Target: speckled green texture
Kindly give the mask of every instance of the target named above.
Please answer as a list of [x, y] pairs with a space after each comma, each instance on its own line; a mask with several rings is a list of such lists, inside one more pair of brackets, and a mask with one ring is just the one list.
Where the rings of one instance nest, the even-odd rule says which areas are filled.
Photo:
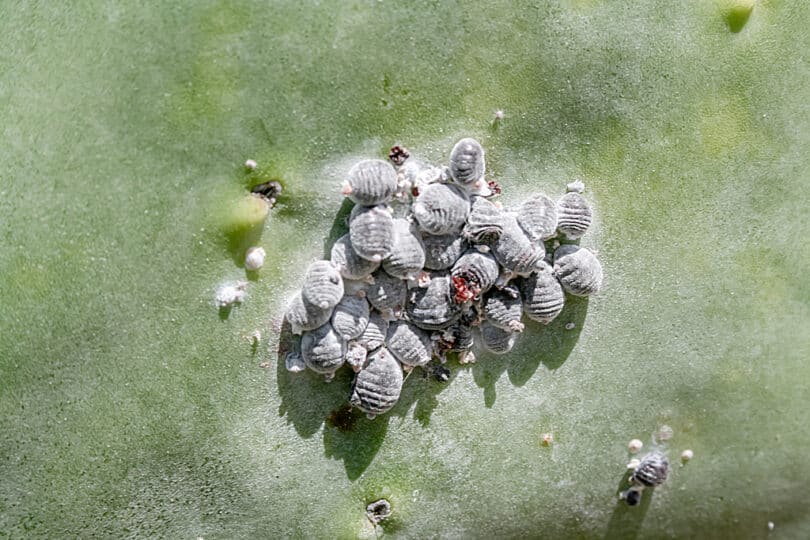
[[[728, 1], [562, 0], [558, 2], [213, 2], [136, 4], [132, 2], [3, 2], [0, 6], [0, 496], [0, 537], [374, 537], [364, 506], [385, 495], [395, 514], [377, 532], [401, 537], [766, 538], [768, 520], [776, 523], [772, 537], [810, 537], [810, 408], [810, 255], [807, 188], [810, 165], [810, 3], [758, 0], [739, 30], [730, 26]], [[430, 161], [445, 160], [453, 143], [464, 135], [478, 138], [486, 148], [488, 168], [504, 187], [507, 204], [539, 189], [556, 196], [574, 176], [584, 179], [597, 214], [584, 244], [597, 248], [605, 270], [604, 291], [589, 301], [574, 300], [549, 328], [530, 324], [512, 354], [459, 367], [446, 385], [413, 372], [393, 413], [344, 432], [323, 422], [346, 399], [351, 376], [344, 370], [328, 385], [312, 374], [289, 375], [277, 361], [271, 328], [311, 259], [321, 257], [341, 203], [339, 184], [354, 159], [380, 157], [396, 141]], [[280, 178], [286, 189], [258, 241], [269, 253], [264, 267], [250, 282], [247, 302], [221, 317], [212, 304], [218, 284], [245, 277], [237, 263], [241, 241], [225, 234], [221, 219], [256, 180]], [[666, 423], [675, 433], [663, 447], [675, 464], [669, 481], [631, 510], [615, 500], [632, 437], [652, 446], [651, 434]], [[247, 337], [258, 328], [264, 338], [254, 353]], [[688, 447], [696, 457], [682, 468], [676, 457]], [[260, 162], [253, 177], [242, 166], [248, 157]], [[555, 434], [552, 447], [539, 445], [543, 432]]]

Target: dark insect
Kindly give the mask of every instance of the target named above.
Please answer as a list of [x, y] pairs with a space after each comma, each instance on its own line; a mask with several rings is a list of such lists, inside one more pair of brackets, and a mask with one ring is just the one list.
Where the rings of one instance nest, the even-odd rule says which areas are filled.
[[654, 451], [644, 457], [631, 475], [630, 480], [632, 484], [653, 487], [662, 484], [666, 479], [668, 475], [669, 462], [666, 456], [662, 452]]
[[269, 181], [258, 185], [251, 188], [251, 192], [260, 196], [267, 200], [271, 207], [274, 205], [277, 199], [282, 194], [282, 185], [277, 181]]
[[432, 378], [436, 381], [441, 383], [449, 381], [451, 373], [450, 369], [444, 366], [440, 365], [428, 365], [426, 367], [427, 371]]
[[369, 520], [375, 525], [391, 516], [392, 511], [390, 503], [385, 499], [381, 499], [371, 503], [367, 507], [367, 515]]
[[410, 154], [407, 148], [398, 145], [394, 145], [390, 150], [388, 156], [392, 163], [397, 166], [401, 166], [410, 156]]
[[628, 506], [635, 506], [639, 504], [641, 500], [641, 491], [634, 489], [630, 489], [625, 492], [624, 497], [625, 501]]
[[488, 186], [491, 192], [491, 196], [501, 195], [502, 190], [498, 182], [494, 180], [490, 180], [489, 182], [488, 180]]

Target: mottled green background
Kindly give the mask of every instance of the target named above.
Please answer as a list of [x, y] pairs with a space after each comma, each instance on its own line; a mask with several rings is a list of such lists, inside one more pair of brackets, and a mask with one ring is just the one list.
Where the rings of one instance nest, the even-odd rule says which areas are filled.
[[[808, 218], [810, 159], [810, 3], [784, 0], [758, 0], [749, 18], [729, 17], [729, 1], [387, 2], [5, 2], [0, 9], [0, 537], [374, 537], [364, 504], [382, 495], [391, 499], [395, 516], [375, 533], [406, 537], [807, 538], [810, 534], [810, 411], [810, 225]], [[311, 374], [288, 375], [277, 361], [272, 327], [309, 261], [321, 256], [341, 202], [338, 185], [353, 159], [382, 155], [393, 142], [403, 142], [419, 157], [440, 162], [461, 136], [475, 136], [487, 147], [490, 174], [504, 185], [507, 204], [540, 189], [556, 196], [573, 176], [584, 178], [598, 215], [585, 244], [598, 250], [606, 271], [605, 291], [588, 302], [574, 302], [549, 329], [532, 326], [506, 358], [480, 354], [478, 365], [455, 368], [452, 382], [444, 385], [413, 373], [393, 413], [343, 432], [323, 422], [345, 399], [351, 375], [343, 371], [329, 386]], [[222, 221], [251, 181], [281, 177], [286, 191], [266, 223], [260, 242], [270, 254], [245, 303], [221, 318], [212, 302], [218, 284], [245, 276]], [[674, 460], [687, 447], [696, 455], [637, 509], [616, 502], [631, 437], [653, 446], [652, 434], [666, 423], [675, 436], [661, 446]], [[241, 164], [250, 156], [260, 163], [259, 175], [249, 178]], [[264, 339], [254, 352], [247, 337], [258, 328]], [[544, 431], [555, 434], [551, 448], [538, 444]], [[491, 124], [496, 109], [506, 111], [500, 125]]]

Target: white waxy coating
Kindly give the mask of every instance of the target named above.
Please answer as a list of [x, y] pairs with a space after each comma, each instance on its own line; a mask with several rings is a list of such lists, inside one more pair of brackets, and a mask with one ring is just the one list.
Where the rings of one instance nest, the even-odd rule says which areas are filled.
[[483, 298], [483, 310], [487, 320], [492, 324], [504, 330], [512, 332], [519, 332], [523, 330], [524, 326], [520, 321], [523, 311], [523, 307], [519, 291], [513, 285], [502, 289], [494, 289], [489, 291]]
[[255, 271], [259, 269], [263, 266], [265, 260], [266, 254], [265, 250], [261, 247], [252, 247], [247, 250], [244, 265], [245, 269], [249, 271]]
[[365, 368], [357, 374], [353, 383], [349, 401], [351, 405], [356, 407], [370, 415], [375, 415], [384, 413], [391, 409], [399, 399], [404, 379], [401, 366], [387, 350], [384, 346], [371, 355]]
[[323, 309], [329, 309], [334, 308], [343, 296], [344, 292], [343, 281], [338, 269], [328, 261], [316, 261], [310, 265], [306, 273], [301, 292], [303, 299], [310, 303]]
[[393, 218], [387, 206], [380, 205], [371, 207], [363, 206], [355, 206], [351, 211], [349, 223], [349, 233], [352, 246], [356, 254], [362, 258], [375, 262], [380, 262], [389, 255], [394, 238], [394, 229]]
[[637, 439], [632, 439], [628, 444], [628, 451], [632, 454], [638, 453], [642, 448], [643, 447], [643, 443], [641, 440]]
[[325, 324], [330, 318], [334, 308], [323, 309], [304, 300], [299, 291], [292, 299], [284, 316], [291, 325], [291, 330], [293, 334], [300, 334], [304, 331], [308, 331], [313, 330]]
[[576, 296], [589, 296], [598, 292], [601, 287], [603, 276], [601, 265], [593, 253], [586, 249], [575, 245], [562, 245], [554, 252], [554, 272], [565, 291]]
[[318, 373], [325, 374], [332, 374], [343, 365], [346, 347], [345, 343], [334, 331], [332, 325], [328, 323], [312, 331], [303, 333], [301, 341], [301, 354], [308, 368]]
[[420, 328], [428, 330], [434, 330], [446, 328], [458, 319], [461, 314], [461, 307], [452, 300], [453, 292], [449, 276], [445, 274], [432, 275], [428, 285], [424, 288], [416, 288], [411, 290], [406, 309], [408, 320]]
[[246, 295], [247, 282], [240, 281], [234, 284], [227, 284], [222, 286], [217, 290], [215, 298], [215, 305], [219, 308], [225, 308], [237, 303], [241, 303], [244, 299]]
[[498, 240], [504, 229], [504, 222], [503, 211], [494, 204], [483, 197], [475, 197], [472, 203], [470, 212], [463, 230], [463, 236], [473, 243], [478, 244], [491, 244]]
[[433, 183], [424, 187], [412, 206], [412, 214], [418, 222], [422, 230], [429, 234], [442, 235], [452, 233], [456, 233], [463, 227], [470, 209], [468, 196], [457, 186], [451, 184]]
[[561, 285], [554, 275], [551, 268], [543, 261], [539, 266], [537, 271], [521, 281], [520, 287], [523, 300], [523, 310], [530, 319], [547, 324], [557, 317], [564, 307], [564, 293]]
[[433, 235], [425, 234], [422, 238], [425, 251], [425, 260], [424, 267], [431, 270], [445, 270], [450, 268], [466, 249], [466, 243], [464, 239], [457, 235]]
[[399, 320], [391, 323], [387, 337], [387, 348], [404, 366], [419, 366], [427, 364], [430, 360], [432, 355], [432, 343], [430, 334], [419, 328], [403, 320]]
[[538, 262], [543, 259], [545, 252], [543, 245], [533, 243], [526, 235], [518, 224], [515, 215], [511, 213], [504, 213], [504, 230], [497, 241], [491, 245], [491, 251], [499, 263], [509, 272], [520, 275], [528, 275], [536, 269]]
[[356, 296], [344, 296], [334, 309], [331, 320], [332, 326], [336, 332], [343, 340], [347, 341], [359, 337], [364, 332], [369, 320], [369, 306], [368, 302], [365, 298]]
[[513, 348], [516, 341], [516, 333], [501, 329], [485, 320], [479, 326], [480, 331], [484, 348], [493, 353], [498, 354], [506, 354]]
[[694, 456], [694, 452], [690, 449], [685, 449], [681, 454], [681, 460], [685, 462], [690, 461]]
[[357, 254], [352, 246], [349, 234], [345, 234], [334, 243], [331, 252], [331, 262], [336, 266], [343, 277], [347, 279], [356, 280], [362, 279], [372, 273], [379, 267], [380, 263], [362, 258]]
[[590, 207], [584, 197], [579, 193], [573, 191], [566, 194], [557, 201], [557, 229], [568, 238], [573, 240], [578, 239], [584, 235], [591, 223], [592, 219], [592, 212]]
[[377, 159], [359, 161], [350, 170], [342, 192], [358, 205], [370, 206], [388, 202], [397, 190], [397, 176], [396, 171], [390, 163]]
[[389, 275], [402, 279], [407, 279], [415, 276], [423, 269], [425, 262], [425, 250], [421, 238], [416, 229], [407, 219], [394, 219], [394, 240], [390, 255], [382, 263], [383, 268]]
[[368, 300], [374, 308], [382, 312], [389, 312], [396, 309], [401, 308], [405, 305], [407, 294], [407, 286], [405, 282], [397, 278], [392, 277], [381, 269], [373, 274], [373, 282], [368, 285], [366, 289], [366, 296]]
[[529, 239], [535, 242], [543, 241], [552, 237], [556, 234], [557, 226], [557, 207], [555, 202], [550, 198], [543, 194], [536, 194], [526, 201], [518, 208], [516, 218], [518, 223]]
[[464, 138], [457, 142], [454, 146], [450, 154], [450, 163], [449, 167], [452, 178], [457, 182], [464, 185], [470, 185], [484, 177], [485, 169], [485, 152], [479, 142], [471, 138]]
[[452, 277], [458, 279], [462, 279], [469, 285], [476, 287], [480, 293], [486, 292], [495, 282], [498, 279], [499, 271], [498, 263], [492, 255], [488, 253], [483, 253], [475, 249], [471, 249], [464, 253], [456, 262], [453, 266], [451, 272]]
[[362, 335], [357, 338], [356, 342], [364, 347], [368, 351], [373, 351], [384, 345], [389, 326], [389, 321], [384, 318], [378, 311], [373, 310], [370, 314], [368, 323]]
[[356, 342], [349, 342], [345, 356], [345, 362], [356, 372], [360, 371], [364, 366], [367, 358], [367, 351], [365, 347]]

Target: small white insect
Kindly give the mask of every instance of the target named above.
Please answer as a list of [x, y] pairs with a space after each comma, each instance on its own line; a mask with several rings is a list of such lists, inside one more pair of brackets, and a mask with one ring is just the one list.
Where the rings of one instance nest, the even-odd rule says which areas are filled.
[[565, 324], [564, 328], [567, 330], [572, 330], [576, 328], [576, 324], [573, 322], [569, 322]]
[[234, 304], [243, 302], [246, 296], [247, 281], [239, 281], [233, 284], [226, 284], [221, 286], [216, 292], [215, 301], [216, 306], [221, 309], [226, 308]]
[[628, 462], [627, 466], [626, 466], [628, 470], [634, 470], [639, 466], [640, 462], [641, 461], [637, 458], [633, 458]]
[[495, 111], [494, 116], [494, 121], [497, 122], [504, 119], [505, 115], [504, 111], [500, 109], [499, 109]]
[[485, 154], [483, 149], [479, 142], [471, 138], [464, 138], [457, 142], [453, 148], [450, 155], [450, 174], [455, 181], [463, 185], [469, 185], [483, 178], [485, 171]]
[[694, 452], [690, 449], [685, 449], [681, 454], [681, 459], [683, 462], [687, 462], [691, 460], [694, 456]]
[[628, 450], [631, 454], [635, 454], [639, 452], [642, 448], [643, 447], [643, 443], [641, 440], [637, 439], [632, 439], [628, 444]]
[[592, 218], [592, 211], [589, 205], [579, 191], [570, 191], [557, 201], [557, 230], [568, 238], [572, 240], [578, 239], [583, 236], [591, 224]]
[[247, 169], [251, 170], [255, 170], [258, 166], [257, 162], [253, 159], [247, 159], [244, 165]]
[[247, 250], [244, 265], [246, 270], [251, 271], [255, 271], [261, 268], [265, 262], [266, 252], [263, 247], [252, 247]]
[[775, 529], [775, 525], [774, 522], [770, 521], [767, 524], [768, 529], [769, 531], [773, 531]]

